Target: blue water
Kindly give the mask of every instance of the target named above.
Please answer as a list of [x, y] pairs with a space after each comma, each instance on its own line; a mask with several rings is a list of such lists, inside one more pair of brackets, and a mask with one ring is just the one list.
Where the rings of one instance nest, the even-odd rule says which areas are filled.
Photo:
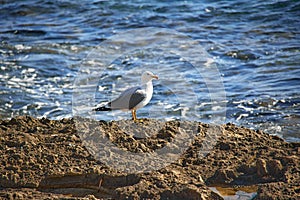
[[[173, 30], [190, 38], [203, 48], [213, 60], [218, 69], [226, 94], [226, 113], [224, 123], [230, 122], [278, 135], [289, 141], [300, 141], [300, 34], [300, 1], [257, 1], [251, 2], [243, 0], [231, 1], [129, 1], [125, 2], [88, 0], [78, 1], [65, 0], [61, 1], [39, 0], [18, 1], [4, 0], [0, 5], [0, 112], [0, 118], [9, 118], [20, 115], [29, 115], [56, 119], [73, 116], [72, 107], [74, 92], [74, 84], [88, 63], [82, 63], [95, 49], [112, 37], [127, 31], [148, 27], [152, 27]], [[163, 83], [168, 78], [183, 75], [194, 90], [196, 101], [196, 115], [187, 115], [190, 120], [209, 122], [218, 105], [213, 105], [207, 86], [190, 65], [174, 55], [161, 53], [156, 49], [145, 52], [133, 52], [129, 55], [124, 55], [115, 60], [112, 65], [99, 67], [102, 72], [99, 77], [96, 101], [107, 101], [119, 92], [117, 88], [123, 89], [136, 83], [140, 72], [149, 68], [161, 77], [161, 80], [154, 83], [154, 96], [149, 106], [142, 109], [137, 114], [142, 117], [179, 118], [186, 109], [179, 104], [176, 95]], [[149, 108], [159, 109], [161, 106], [165, 109], [164, 115], [149, 115]], [[106, 120], [113, 119], [116, 115], [104, 112], [97, 117]], [[187, 91], [183, 84], [175, 82], [182, 91]], [[117, 116], [130, 118], [129, 112]], [[211, 79], [217, 78], [212, 74]]]

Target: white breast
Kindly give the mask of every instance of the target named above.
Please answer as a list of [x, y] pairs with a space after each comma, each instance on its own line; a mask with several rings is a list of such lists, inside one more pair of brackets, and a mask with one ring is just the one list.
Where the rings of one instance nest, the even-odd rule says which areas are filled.
[[146, 94], [146, 98], [135, 107], [136, 109], [136, 110], [143, 107], [149, 103], [152, 97], [153, 93], [153, 88], [152, 81], [147, 82], [144, 86], [144, 89]]

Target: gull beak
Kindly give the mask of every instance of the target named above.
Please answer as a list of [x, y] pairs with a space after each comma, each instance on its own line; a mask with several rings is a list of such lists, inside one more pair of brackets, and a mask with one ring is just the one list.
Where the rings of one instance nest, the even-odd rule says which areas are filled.
[[155, 79], [159, 79], [157, 75], [153, 75], [152, 78]]

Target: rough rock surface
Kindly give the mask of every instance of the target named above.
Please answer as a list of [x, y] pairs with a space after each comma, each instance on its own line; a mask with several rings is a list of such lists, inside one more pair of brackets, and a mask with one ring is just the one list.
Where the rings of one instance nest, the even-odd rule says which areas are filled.
[[[64, 119], [60, 120], [38, 119], [26, 116], [0, 121], [0, 199], [161, 199], [223, 199], [220, 195], [212, 191], [209, 187], [229, 187], [236, 188], [243, 187], [256, 188], [257, 195], [254, 199], [300, 199], [300, 143], [288, 143], [278, 137], [230, 124], [215, 126], [194, 122], [167, 122], [162, 125], [159, 121], [148, 119], [138, 122], [140, 130], [136, 129], [130, 120], [107, 122], [103, 121], [97, 122], [86, 119]], [[189, 146], [176, 159], [155, 170], [136, 172], [125, 172], [105, 164], [103, 156], [107, 156], [107, 152], [98, 156], [92, 152], [98, 150], [97, 143], [100, 134], [116, 147], [125, 151], [139, 154], [152, 153], [167, 146], [183, 135], [183, 127], [190, 127], [193, 131], [189, 140]], [[176, 152], [177, 145], [171, 147]], [[148, 163], [146, 167], [151, 167], [151, 162]], [[138, 136], [135, 132], [144, 133]], [[84, 145], [87, 141], [91, 145]]]

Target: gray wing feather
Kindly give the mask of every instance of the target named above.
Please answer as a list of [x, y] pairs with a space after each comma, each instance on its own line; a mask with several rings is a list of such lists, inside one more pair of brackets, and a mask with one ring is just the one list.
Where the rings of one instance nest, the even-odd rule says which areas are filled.
[[146, 98], [146, 94], [140, 90], [135, 90], [137, 91], [133, 93], [130, 99], [129, 104], [129, 109], [133, 109], [134, 108], [141, 102]]
[[111, 102], [110, 101], [110, 105], [111, 109], [131, 109], [133, 108], [144, 99], [146, 95], [140, 89], [142, 88], [138, 87], [134, 87], [126, 90], [116, 99]]

